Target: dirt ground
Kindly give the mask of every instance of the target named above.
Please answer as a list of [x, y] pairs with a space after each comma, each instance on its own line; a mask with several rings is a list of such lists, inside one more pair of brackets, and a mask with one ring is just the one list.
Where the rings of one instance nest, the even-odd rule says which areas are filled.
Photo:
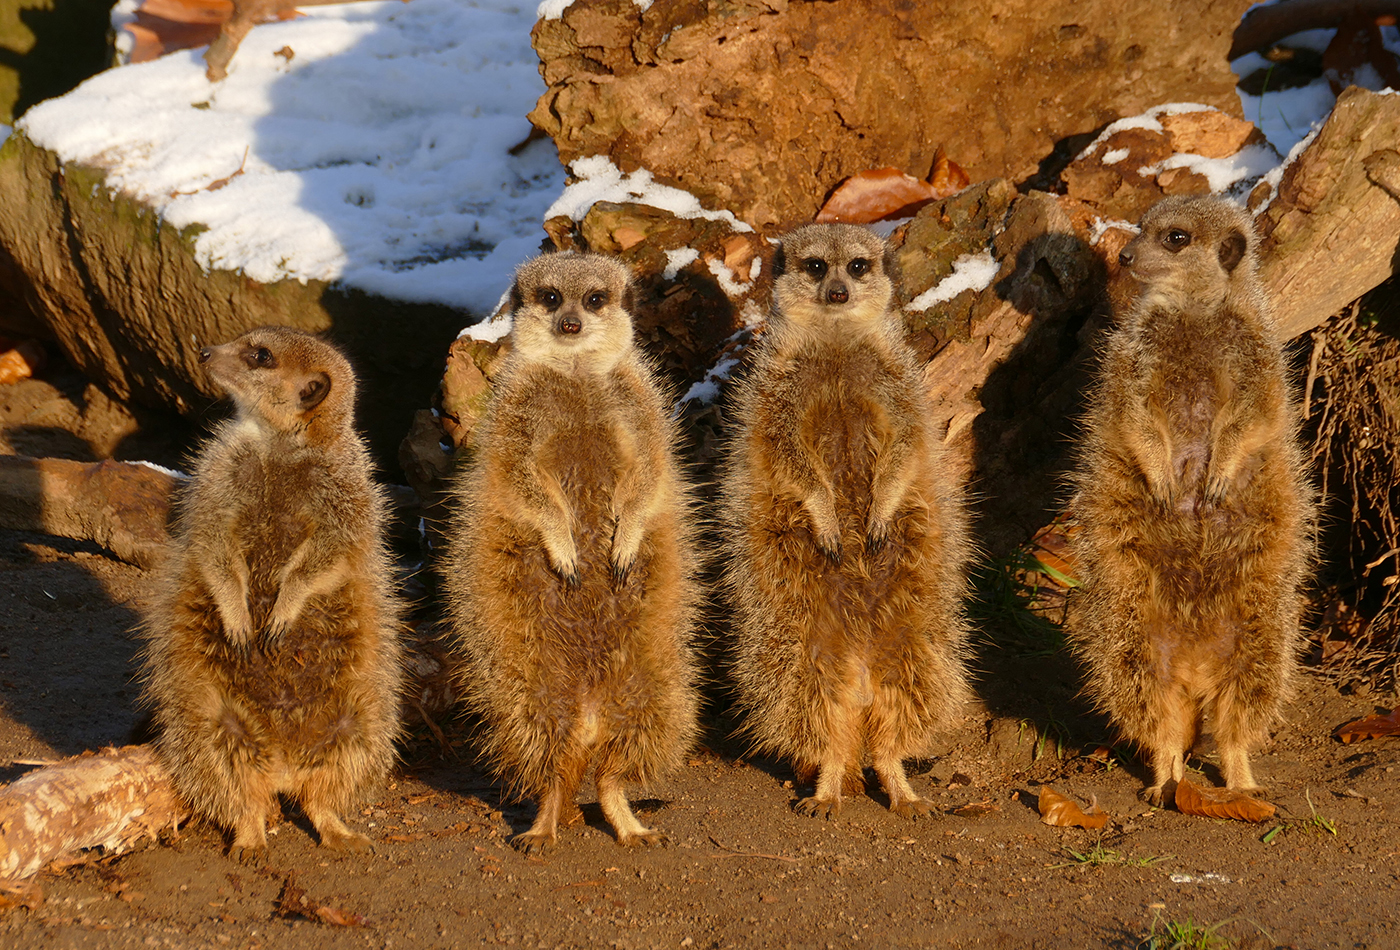
[[[465, 725], [447, 723], [451, 754], [424, 731], [412, 736], [390, 784], [351, 821], [377, 843], [370, 857], [321, 851], [304, 819], [289, 809], [262, 865], [245, 866], [226, 857], [223, 836], [200, 822], [183, 829], [178, 839], [41, 874], [42, 905], [0, 912], [0, 945], [7, 947], [468, 947], [487, 943], [523, 947], [887, 947], [1132, 948], [1171, 925], [1221, 926], [1214, 932], [1241, 947], [1400, 948], [1400, 744], [1392, 739], [1344, 746], [1330, 735], [1339, 724], [1394, 704], [1394, 697], [1340, 692], [1309, 674], [1255, 767], [1281, 812], [1263, 825], [1189, 817], [1138, 802], [1145, 770], [1126, 749], [1106, 759], [1088, 755], [1108, 739], [1107, 725], [1076, 700], [1077, 670], [1063, 651], [1001, 629], [987, 621], [977, 647], [978, 696], [937, 756], [912, 767], [914, 788], [937, 802], [942, 817], [913, 823], [888, 814], [879, 791], [848, 801], [838, 822], [796, 816], [794, 776], [783, 763], [746, 757], [721, 702], [711, 705], [706, 739], [680, 773], [633, 796], [641, 815], [671, 836], [670, 848], [630, 850], [617, 846], [586, 788], [583, 825], [568, 829], [545, 858], [521, 856], [506, 841], [530, 823], [533, 806], [502, 800], [498, 787], [473, 764]], [[131, 633], [148, 592], [148, 575], [85, 543], [0, 530], [0, 781], [13, 780], [39, 762], [126, 740], [140, 721], [132, 675], [136, 643]], [[33, 381], [0, 390], [0, 452], [60, 446], [80, 458], [97, 445], [82, 418], [104, 408], [59, 374], [58, 386]], [[1086, 802], [1093, 796], [1114, 818], [1104, 833], [1042, 825], [1035, 804], [1043, 783]], [[117, 454], [139, 451], [167, 464], [177, 460], [180, 446], [132, 420]], [[299, 892], [352, 923], [338, 926], [280, 911]], [[1199, 783], [1221, 781], [1208, 741], [1191, 760]]]

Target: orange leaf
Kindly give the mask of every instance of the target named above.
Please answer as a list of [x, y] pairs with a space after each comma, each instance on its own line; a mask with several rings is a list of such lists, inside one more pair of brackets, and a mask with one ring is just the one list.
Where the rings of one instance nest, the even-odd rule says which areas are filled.
[[1178, 810], [1184, 814], [1204, 817], [1225, 818], [1254, 822], [1262, 822], [1274, 817], [1276, 808], [1273, 804], [1235, 791], [1197, 786], [1186, 780], [1178, 782], [1175, 797], [1175, 803]]
[[843, 223], [865, 224], [887, 219], [912, 216], [921, 207], [939, 196], [932, 185], [911, 176], [894, 167], [885, 167], [864, 171], [850, 177], [840, 184], [816, 216], [816, 223]]
[[1336, 730], [1335, 735], [1345, 743], [1349, 743], [1360, 740], [1374, 739], [1400, 735], [1400, 707], [1397, 707], [1384, 716], [1376, 715], [1370, 716], [1345, 724]]
[[950, 197], [970, 185], [970, 178], [961, 167], [947, 158], [944, 148], [940, 144], [935, 155], [933, 169], [928, 182], [937, 198]]
[[1039, 794], [1038, 807], [1043, 823], [1054, 826], [1093, 829], [1104, 828], [1110, 816], [1099, 808], [1095, 799], [1091, 799], [1091, 803], [1087, 811], [1083, 809], [1073, 800], [1057, 792], [1048, 786], [1042, 786]]
[[965, 818], [978, 818], [1001, 810], [1001, 806], [987, 799], [980, 802], [970, 803], [954, 809], [951, 813], [955, 816]]

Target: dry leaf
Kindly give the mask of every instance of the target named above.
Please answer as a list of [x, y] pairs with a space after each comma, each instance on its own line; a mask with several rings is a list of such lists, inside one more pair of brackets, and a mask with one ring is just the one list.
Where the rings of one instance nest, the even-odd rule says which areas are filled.
[[1277, 808], [1271, 803], [1231, 790], [1197, 786], [1186, 780], [1178, 782], [1175, 797], [1175, 803], [1178, 810], [1184, 814], [1204, 817], [1225, 818], [1254, 822], [1263, 822], [1273, 817]]
[[967, 818], [978, 818], [993, 812], [1001, 811], [1001, 806], [985, 798], [982, 802], [970, 803], [952, 810], [951, 814], [958, 817]]
[[932, 171], [929, 178], [929, 183], [936, 198], [950, 197], [970, 185], [970, 178], [961, 167], [947, 158], [944, 148], [941, 144], [936, 152]]
[[842, 223], [865, 224], [887, 219], [912, 216], [918, 209], [939, 197], [932, 185], [913, 177], [894, 167], [885, 167], [864, 171], [850, 177], [840, 184], [815, 218], [817, 223]]
[[1372, 715], [1343, 725], [1335, 731], [1335, 735], [1345, 743], [1400, 735], [1400, 706], [1385, 715]]
[[276, 904], [276, 913], [283, 917], [300, 917], [337, 926], [364, 926], [369, 922], [364, 916], [347, 912], [338, 908], [323, 905], [309, 897], [304, 890], [295, 884], [295, 871], [285, 879]]
[[45, 361], [45, 351], [37, 341], [28, 340], [16, 343], [0, 337], [0, 385], [12, 383], [34, 376], [42, 369]]
[[1043, 823], [1054, 826], [1093, 829], [1104, 828], [1110, 816], [1098, 807], [1096, 799], [1091, 798], [1091, 803], [1087, 811], [1083, 809], [1073, 800], [1057, 792], [1048, 786], [1042, 786], [1039, 794], [1038, 807]]

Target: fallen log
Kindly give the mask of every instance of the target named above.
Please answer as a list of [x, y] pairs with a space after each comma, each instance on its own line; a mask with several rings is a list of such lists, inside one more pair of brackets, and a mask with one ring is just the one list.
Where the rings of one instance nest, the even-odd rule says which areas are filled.
[[164, 545], [172, 495], [180, 476], [147, 464], [106, 460], [91, 464], [63, 459], [0, 456], [0, 527], [40, 532], [78, 540], [92, 540], [122, 560], [147, 569], [155, 564]]
[[146, 837], [155, 837], [167, 829], [175, 830], [189, 813], [176, 796], [170, 777], [149, 745], [137, 745], [85, 753], [30, 772], [0, 791], [0, 881], [14, 882], [32, 876], [50, 862], [87, 848], [100, 847], [110, 853], [122, 853]]

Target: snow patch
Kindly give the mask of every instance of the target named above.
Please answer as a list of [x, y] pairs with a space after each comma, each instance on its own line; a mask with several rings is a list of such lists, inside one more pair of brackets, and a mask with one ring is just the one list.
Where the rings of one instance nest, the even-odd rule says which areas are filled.
[[188, 474], [162, 466], [152, 462], [142, 460], [138, 460], [133, 463], [180, 480], [186, 480], [190, 478]]
[[753, 228], [735, 217], [730, 211], [706, 211], [695, 196], [683, 190], [655, 182], [652, 173], [644, 168], [624, 175], [604, 154], [576, 159], [569, 167], [576, 179], [543, 214], [545, 219], [563, 215], [575, 221], [581, 220], [597, 201], [643, 204], [663, 210], [685, 219], [724, 220], [737, 232], [752, 232]]
[[[440, 303], [482, 313], [489, 312], [517, 264], [536, 253], [543, 214], [565, 185], [555, 148], [546, 140], [510, 154], [531, 132], [526, 116], [544, 89], [529, 35], [535, 19], [514, 0], [416, 0], [408, 4], [392, 1], [306, 8], [295, 20], [260, 25], [245, 38], [226, 81], [209, 84], [199, 50], [178, 51], [152, 62], [107, 69], [66, 95], [31, 108], [16, 127], [64, 160], [103, 168], [106, 187], [149, 204], [171, 228], [200, 227], [193, 251], [201, 267], [235, 269], [258, 282], [322, 280], [407, 301]], [[275, 53], [284, 46], [296, 52], [290, 62]]]
[[1206, 178], [1211, 192], [1217, 194], [1223, 193], [1238, 183], [1256, 180], [1278, 165], [1278, 156], [1269, 145], [1255, 145], [1245, 147], [1235, 154], [1222, 159], [1211, 159], [1188, 153], [1178, 153], [1162, 161], [1142, 168], [1138, 172], [1145, 176], [1155, 176], [1173, 168], [1186, 168]]
[[1108, 165], [1117, 163], [1129, 156], [1130, 150], [1126, 148], [1120, 148], [1106, 151], [1100, 160], [1101, 164]]
[[989, 248], [977, 254], [962, 255], [953, 262], [953, 273], [909, 302], [905, 307], [905, 311], [916, 312], [925, 311], [936, 304], [947, 302], [966, 290], [981, 291], [990, 286], [1000, 268]]
[[708, 270], [716, 279], [721, 289], [731, 298], [746, 295], [752, 288], [752, 284], [747, 282], [742, 283], [736, 280], [733, 272], [722, 261], [715, 259], [707, 260]]
[[667, 263], [663, 271], [663, 279], [674, 281], [679, 271], [699, 258], [699, 250], [688, 247], [665, 251]]
[[1107, 219], [1095, 217], [1091, 225], [1089, 239], [1090, 246], [1096, 246], [1109, 230], [1124, 230], [1134, 234], [1140, 233], [1140, 228], [1132, 223], [1119, 219]]
[[1089, 156], [1110, 137], [1118, 132], [1139, 128], [1160, 132], [1166, 132], [1158, 117], [1166, 115], [1213, 111], [1210, 106], [1196, 103], [1169, 103], [1154, 107], [1139, 115], [1118, 120], [1108, 125], [1098, 137], [1076, 156], [1076, 162]]
[[573, 4], [574, 0], [544, 0], [539, 5], [536, 11], [536, 18], [546, 20], [556, 20], [561, 18], [564, 11]]

